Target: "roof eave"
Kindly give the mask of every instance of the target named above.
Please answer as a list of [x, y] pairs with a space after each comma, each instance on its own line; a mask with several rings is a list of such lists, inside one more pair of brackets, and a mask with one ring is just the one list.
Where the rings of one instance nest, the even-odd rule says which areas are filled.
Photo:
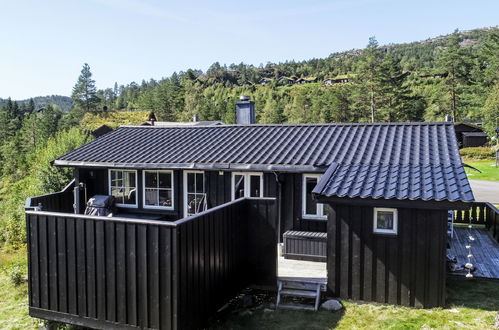
[[327, 170], [327, 166], [299, 165], [271, 164], [246, 164], [224, 163], [149, 163], [123, 163], [103, 162], [71, 161], [58, 159], [54, 161], [54, 166], [69, 167], [102, 168], [122, 168], [145, 169], [149, 168], [162, 169], [189, 169], [212, 170], [238, 170], [278, 172], [300, 172], [323, 173]]
[[410, 208], [421, 209], [459, 210], [468, 210], [474, 200], [458, 200], [454, 201], [446, 200], [434, 200], [412, 199], [388, 199], [382, 198], [376, 199], [372, 198], [350, 197], [343, 197], [315, 195], [315, 199], [320, 203], [343, 204], [357, 206], [390, 207]]

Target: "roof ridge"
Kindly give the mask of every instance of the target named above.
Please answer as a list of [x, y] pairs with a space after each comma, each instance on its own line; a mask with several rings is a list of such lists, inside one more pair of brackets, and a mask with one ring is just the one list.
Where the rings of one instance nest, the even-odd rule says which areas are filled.
[[454, 123], [442, 121], [443, 122], [390, 122], [358, 123], [296, 123], [274, 124], [233, 124], [211, 125], [184, 126], [182, 125], [159, 126], [139, 125], [120, 125], [119, 128], [132, 128], [155, 129], [214, 129], [228, 127], [238, 127], [242, 128], [253, 127], [327, 127], [350, 126], [433, 126], [437, 125], [450, 126]]

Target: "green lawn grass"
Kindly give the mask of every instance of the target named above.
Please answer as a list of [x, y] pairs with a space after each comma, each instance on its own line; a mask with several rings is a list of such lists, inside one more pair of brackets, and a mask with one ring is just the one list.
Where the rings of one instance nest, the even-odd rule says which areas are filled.
[[21, 265], [25, 270], [26, 264], [26, 250], [9, 251], [4, 249], [0, 251], [0, 329], [38, 329], [38, 325], [40, 324], [40, 320], [29, 317], [28, 312], [28, 290], [26, 281], [22, 283], [16, 287], [11, 281], [9, 274], [13, 265]]
[[[340, 312], [329, 312], [325, 311], [313, 312], [289, 311], [264, 311], [264, 305], [254, 309], [251, 315], [243, 315], [237, 312], [230, 315], [223, 323], [213, 326], [212, 329], [371, 329], [430, 329], [434, 328], [445, 329], [491, 329], [499, 307], [499, 281], [453, 279], [449, 279], [447, 287], [447, 304], [446, 308], [420, 309], [370, 303], [343, 302], [346, 309]], [[9, 269], [14, 264], [26, 265], [26, 250], [16, 251], [10, 251], [0, 250], [0, 329], [38, 329], [41, 320], [29, 318], [27, 300], [27, 284], [23, 283], [17, 287], [13, 285], [9, 277]]]
[[480, 180], [495, 181], [499, 181], [499, 167], [495, 167], [495, 159], [487, 160], [483, 160], [463, 159], [463, 163], [467, 164], [481, 171], [480, 173], [472, 169], [466, 167], [465, 170], [470, 180]]
[[449, 279], [447, 289], [447, 304], [446, 308], [420, 309], [371, 303], [343, 302], [345, 309], [339, 312], [320, 311], [316, 312], [279, 310], [275, 311], [266, 311], [262, 308], [255, 309], [251, 315], [244, 313], [236, 313], [228, 317], [226, 321], [213, 327], [212, 329], [331, 329], [460, 329], [492, 329], [499, 305], [499, 281], [479, 280]]

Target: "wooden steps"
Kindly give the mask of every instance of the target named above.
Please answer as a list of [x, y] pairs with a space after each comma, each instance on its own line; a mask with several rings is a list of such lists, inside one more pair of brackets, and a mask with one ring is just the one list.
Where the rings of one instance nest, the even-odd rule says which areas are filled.
[[[276, 303], [276, 309], [306, 310], [317, 311], [319, 306], [321, 291], [325, 286], [324, 281], [316, 281], [308, 279], [290, 279], [278, 279], [278, 291]], [[313, 305], [298, 304], [290, 303], [282, 303], [283, 297], [292, 297], [309, 298], [314, 300]]]

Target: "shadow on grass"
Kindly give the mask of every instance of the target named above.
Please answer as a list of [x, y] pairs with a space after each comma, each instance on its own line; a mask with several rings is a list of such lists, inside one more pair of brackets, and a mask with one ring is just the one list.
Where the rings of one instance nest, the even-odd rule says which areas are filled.
[[453, 277], [447, 279], [447, 298], [446, 300], [448, 308], [458, 307], [462, 307], [486, 310], [489, 311], [495, 311], [499, 310], [499, 280], [491, 279], [470, 279]]
[[222, 323], [213, 326], [209, 329], [264, 329], [268, 330], [277, 329], [314, 329], [318, 330], [335, 328], [343, 317], [344, 309], [334, 312], [324, 312], [302, 311], [260, 309], [255, 311], [250, 314], [245, 314], [233, 315], [229, 317]]

